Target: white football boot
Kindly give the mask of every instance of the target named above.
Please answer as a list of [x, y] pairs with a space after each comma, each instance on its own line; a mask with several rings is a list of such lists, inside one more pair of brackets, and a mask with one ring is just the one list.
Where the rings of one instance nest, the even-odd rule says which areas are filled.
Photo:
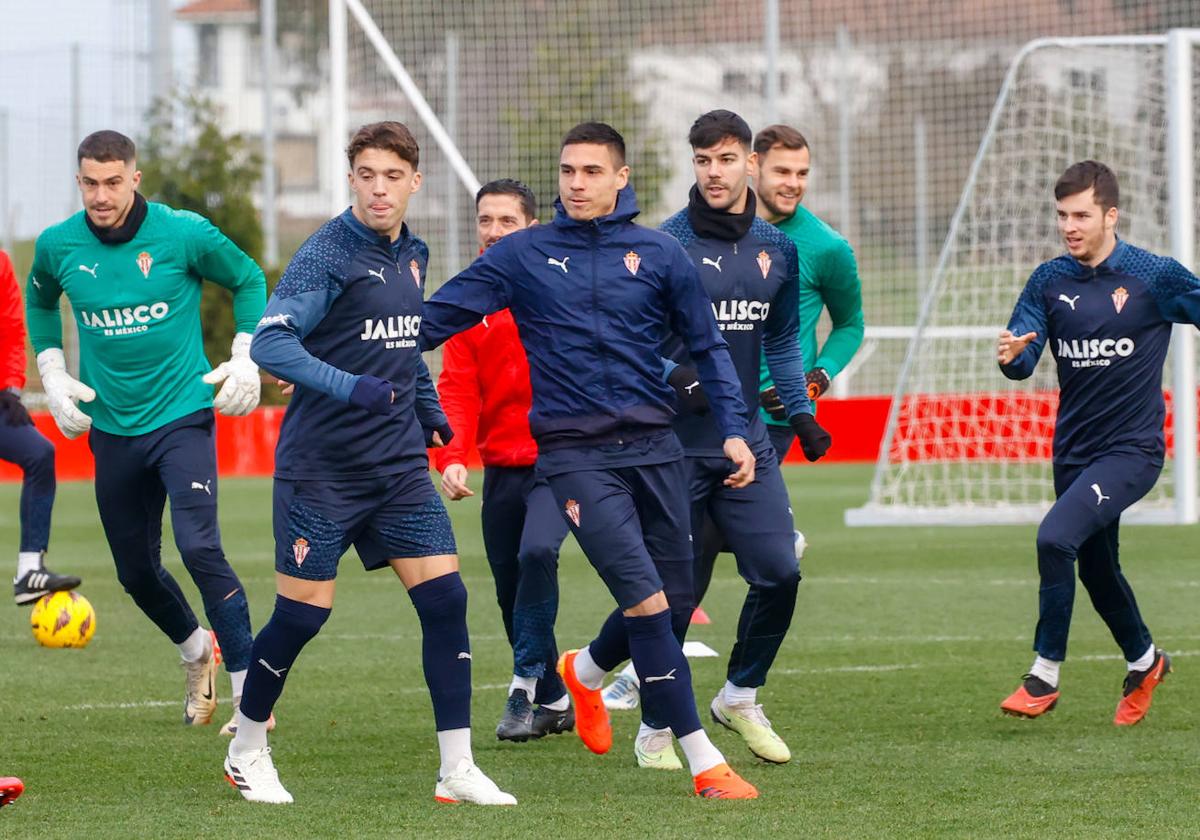
[[292, 796], [282, 785], [270, 755], [270, 746], [236, 754], [228, 753], [224, 763], [225, 775], [230, 784], [248, 801], [275, 804], [290, 804], [294, 801]]
[[517, 805], [516, 797], [503, 791], [491, 780], [468, 758], [463, 758], [453, 772], [438, 779], [435, 789], [435, 798], [438, 802], [454, 804], [465, 802], [482, 805]]
[[794, 551], [797, 561], [802, 560], [807, 544], [806, 539], [802, 532], [794, 529]]
[[605, 707], [611, 710], [631, 710], [638, 707], [640, 699], [640, 690], [638, 681], [622, 671], [603, 691], [602, 698]]

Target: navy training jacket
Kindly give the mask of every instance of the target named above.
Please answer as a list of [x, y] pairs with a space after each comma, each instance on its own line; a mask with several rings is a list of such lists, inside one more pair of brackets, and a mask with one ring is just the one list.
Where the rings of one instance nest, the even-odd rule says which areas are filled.
[[639, 213], [633, 188], [621, 189], [614, 213], [584, 223], [570, 218], [557, 200], [554, 221], [510, 234], [485, 251], [472, 265], [446, 283], [425, 303], [421, 329], [421, 349], [430, 350], [494, 312], [510, 307], [529, 359], [533, 401], [530, 428], [541, 450], [605, 443], [671, 427], [676, 397], [664, 380], [660, 346], [670, 331], [679, 334], [696, 365], [723, 436], [747, 438], [746, 408], [727, 345], [715, 323], [710, 303], [689, 256], [675, 238], [632, 222]]

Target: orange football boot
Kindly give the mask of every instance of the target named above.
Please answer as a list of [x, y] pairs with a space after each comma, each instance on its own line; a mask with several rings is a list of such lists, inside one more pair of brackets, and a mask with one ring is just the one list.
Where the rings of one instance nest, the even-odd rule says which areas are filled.
[[1156, 649], [1155, 658], [1150, 668], [1142, 671], [1132, 671], [1126, 676], [1123, 687], [1123, 695], [1118, 704], [1114, 718], [1114, 724], [1120, 726], [1136, 724], [1142, 720], [1151, 706], [1153, 690], [1163, 682], [1172, 669], [1170, 656], [1160, 649]]
[[576, 716], [576, 729], [585, 746], [594, 753], [601, 755], [609, 751], [612, 744], [612, 730], [608, 711], [603, 702], [601, 689], [588, 689], [578, 679], [575, 672], [574, 663], [579, 650], [572, 649], [561, 654], [556, 669], [571, 696]]
[[722, 763], [693, 777], [696, 794], [703, 798], [736, 799], [757, 799], [759, 794], [756, 788], [733, 771], [727, 763]]
[[1032, 674], [1026, 674], [1020, 687], [1002, 702], [1000, 708], [1006, 714], [1017, 717], [1035, 718], [1054, 709], [1060, 696], [1059, 690]]

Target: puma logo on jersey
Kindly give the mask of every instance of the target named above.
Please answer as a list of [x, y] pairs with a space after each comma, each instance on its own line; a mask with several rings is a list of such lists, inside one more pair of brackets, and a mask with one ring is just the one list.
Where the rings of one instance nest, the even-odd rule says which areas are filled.
[[1096, 483], [1091, 484], [1091, 489], [1097, 494], [1097, 505], [1100, 505], [1103, 501], [1112, 499], [1111, 497], [1103, 494], [1100, 485]]
[[202, 483], [195, 481], [191, 481], [191, 489], [203, 491], [210, 496], [212, 495], [210, 487], [211, 479], [210, 479]]
[[1064, 294], [1060, 294], [1058, 297], [1058, 301], [1066, 302], [1070, 306], [1072, 311], [1075, 311], [1075, 307], [1080, 295], [1077, 295], [1073, 297], [1069, 297]]
[[719, 272], [721, 272], [721, 265], [720, 265], [723, 255], [717, 257], [715, 261], [707, 257], [702, 258], [702, 264], [714, 267]]
[[95, 279], [98, 266], [98, 262], [90, 268], [82, 264], [79, 265], [79, 270], [91, 274]]
[[384, 268], [381, 267], [378, 271], [368, 269], [367, 273], [371, 276], [376, 277], [382, 282], [380, 283], [386, 284], [386, 280], [384, 276]]
[[553, 265], [561, 268], [564, 274], [568, 273], [567, 262], [571, 259], [567, 256], [561, 260], [557, 260], [553, 258], [548, 258], [547, 263], [549, 265]]

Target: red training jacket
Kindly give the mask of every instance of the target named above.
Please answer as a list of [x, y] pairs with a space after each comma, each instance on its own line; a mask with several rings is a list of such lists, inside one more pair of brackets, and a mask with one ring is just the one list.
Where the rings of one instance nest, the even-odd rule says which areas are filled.
[[11, 387], [23, 388], [26, 380], [26, 355], [25, 350], [26, 332], [23, 314], [23, 306], [13, 266], [7, 254], [0, 249], [0, 389]]
[[448, 446], [432, 450], [434, 465], [440, 472], [453, 463], [466, 464], [471, 442], [476, 443], [484, 466], [520, 467], [533, 466], [537, 457], [537, 446], [531, 435], [528, 418], [532, 400], [528, 362], [512, 314], [506, 309], [488, 316], [479, 324], [447, 341], [443, 351], [443, 367], [437, 385], [441, 403], [455, 437]]

